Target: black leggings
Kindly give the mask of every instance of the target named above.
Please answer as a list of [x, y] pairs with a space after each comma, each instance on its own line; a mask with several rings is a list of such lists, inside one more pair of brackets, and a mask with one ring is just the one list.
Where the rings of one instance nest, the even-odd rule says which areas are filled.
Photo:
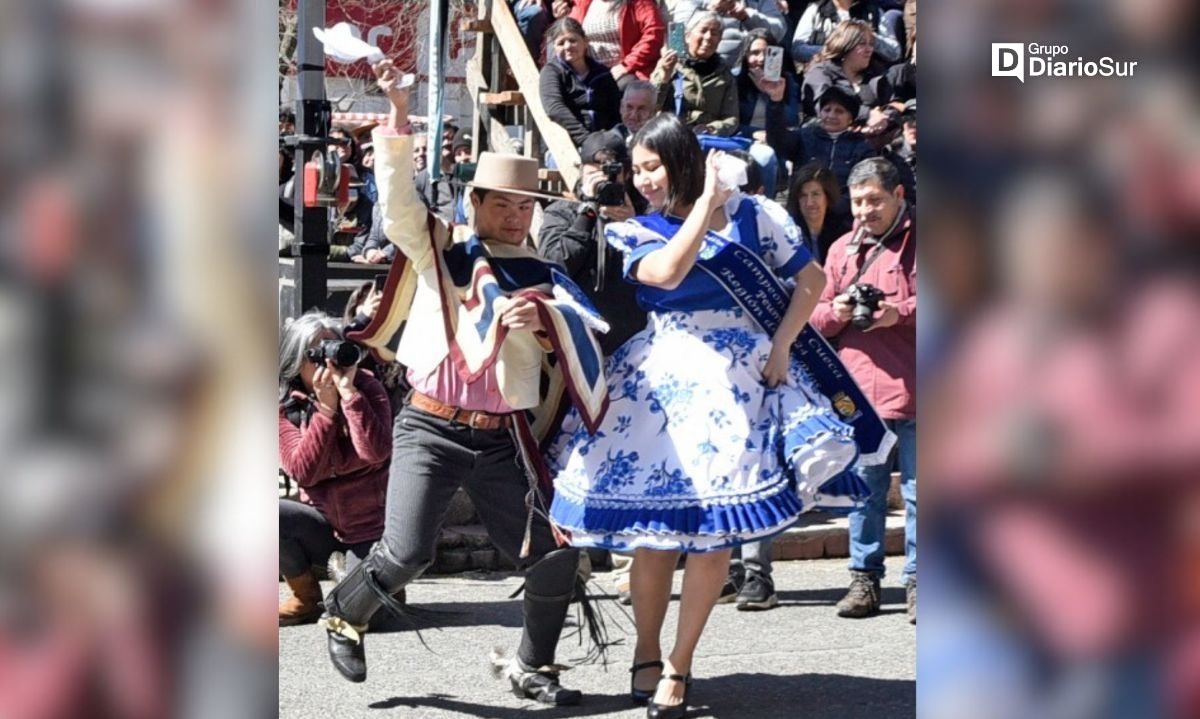
[[335, 537], [332, 525], [315, 507], [293, 500], [281, 499], [279, 503], [279, 571], [285, 578], [291, 578], [307, 573], [312, 566], [325, 564], [335, 551], [352, 551], [360, 559], [365, 557], [374, 541], [369, 541], [348, 545]]

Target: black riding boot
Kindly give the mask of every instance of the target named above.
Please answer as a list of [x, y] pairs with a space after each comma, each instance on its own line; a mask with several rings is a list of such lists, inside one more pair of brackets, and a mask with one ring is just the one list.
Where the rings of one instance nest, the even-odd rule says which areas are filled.
[[549, 704], [562, 705], [577, 704], [583, 695], [580, 691], [562, 688], [558, 680], [559, 667], [554, 662], [556, 649], [574, 592], [579, 559], [578, 549], [566, 548], [550, 552], [526, 571], [523, 606], [524, 629], [516, 660], [508, 673], [515, 694]]
[[375, 544], [367, 557], [353, 567], [346, 575], [327, 595], [325, 601], [325, 612], [319, 623], [327, 629], [327, 642], [330, 659], [334, 666], [344, 677], [353, 682], [363, 682], [367, 678], [363, 635], [371, 618], [381, 606], [387, 606], [395, 611], [403, 612], [403, 608], [391, 596], [422, 573], [427, 565], [414, 568], [401, 566], [382, 542]]

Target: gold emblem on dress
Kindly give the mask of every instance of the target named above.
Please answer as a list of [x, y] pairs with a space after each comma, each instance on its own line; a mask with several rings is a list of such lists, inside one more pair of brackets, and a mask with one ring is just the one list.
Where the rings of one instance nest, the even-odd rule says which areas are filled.
[[854, 414], [857, 409], [853, 400], [845, 392], [839, 392], [833, 398], [832, 404], [835, 410], [843, 417], [848, 417]]

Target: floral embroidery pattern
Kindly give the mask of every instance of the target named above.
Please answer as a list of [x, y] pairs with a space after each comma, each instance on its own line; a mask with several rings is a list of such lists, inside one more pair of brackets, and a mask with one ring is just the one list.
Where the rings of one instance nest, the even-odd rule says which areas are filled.
[[[610, 407], [596, 436], [587, 436], [576, 413], [569, 414], [548, 456], [557, 489], [550, 515], [571, 533], [573, 544], [625, 550], [640, 547], [708, 552], [776, 532], [810, 507], [811, 494], [798, 494], [794, 469], [819, 464], [838, 470], [853, 461], [852, 431], [840, 422], [824, 397], [812, 390], [808, 373], [796, 362], [790, 369], [791, 384], [767, 390], [761, 379], [771, 341], [742, 309], [651, 312], [648, 325], [607, 360]], [[806, 252], [783, 210], [756, 203], [760, 252], [773, 268], [785, 267], [798, 252]], [[608, 225], [609, 241], [628, 255], [636, 248], [666, 239], [634, 221]], [[722, 527], [721, 531], [695, 532], [700, 527]]]
[[615, 454], [610, 450], [606, 456], [606, 460], [601, 464], [595, 480], [594, 492], [603, 494], [631, 486], [640, 471], [638, 464], [639, 456], [638, 451], [626, 452], [619, 450]]

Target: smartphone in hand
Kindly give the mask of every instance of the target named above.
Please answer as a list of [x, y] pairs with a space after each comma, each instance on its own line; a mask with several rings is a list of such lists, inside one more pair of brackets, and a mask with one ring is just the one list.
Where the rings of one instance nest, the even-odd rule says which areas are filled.
[[766, 48], [763, 69], [763, 76], [765, 80], [772, 81], [777, 81], [781, 79], [781, 75], [783, 63], [783, 49], [778, 46], [769, 46]]
[[684, 34], [685, 28], [684, 24], [672, 22], [668, 28], [668, 49], [672, 50], [682, 57], [686, 54], [686, 48], [684, 38]]

